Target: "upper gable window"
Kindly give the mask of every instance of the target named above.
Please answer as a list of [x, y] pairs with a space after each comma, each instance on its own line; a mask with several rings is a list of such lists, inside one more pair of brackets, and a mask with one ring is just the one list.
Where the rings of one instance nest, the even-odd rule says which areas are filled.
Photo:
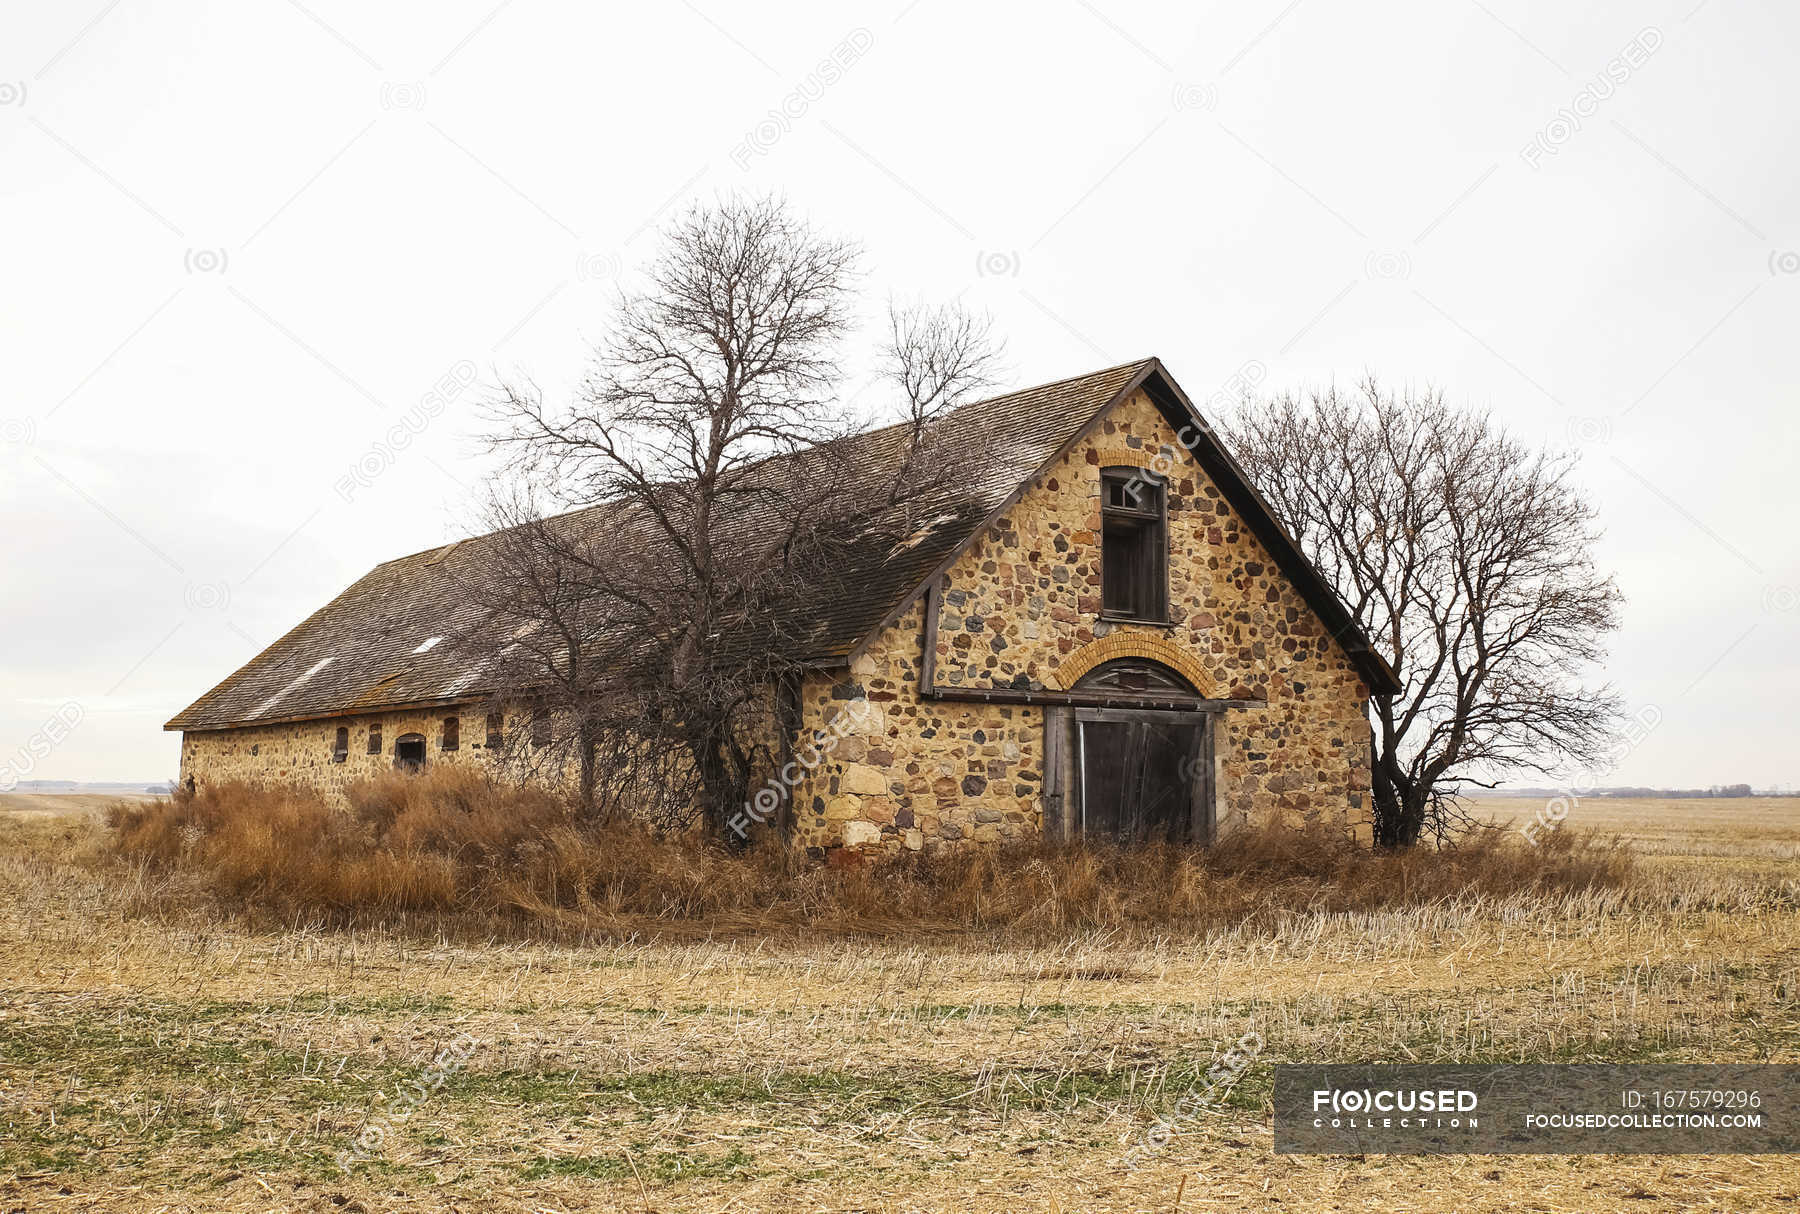
[[1167, 495], [1165, 482], [1147, 470], [1134, 467], [1102, 468], [1102, 614], [1110, 617], [1164, 623], [1167, 615]]

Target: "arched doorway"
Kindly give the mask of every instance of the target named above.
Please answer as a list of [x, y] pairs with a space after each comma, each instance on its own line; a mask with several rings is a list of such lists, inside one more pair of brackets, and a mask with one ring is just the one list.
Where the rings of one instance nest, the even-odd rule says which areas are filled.
[[422, 771], [426, 762], [426, 741], [422, 734], [410, 733], [396, 738], [394, 752], [394, 765], [396, 769], [407, 772], [416, 773]]
[[[1211, 840], [1213, 823], [1212, 713], [1201, 710], [1202, 696], [1181, 674], [1160, 662], [1130, 656], [1105, 662], [1088, 672], [1070, 690], [1091, 703], [1053, 714], [1062, 720], [1047, 719], [1047, 729], [1061, 732], [1060, 745], [1051, 744], [1060, 769], [1064, 834], [1129, 843], [1160, 841], [1205, 843]], [[1122, 705], [1115, 708], [1105, 702], [1115, 697]]]

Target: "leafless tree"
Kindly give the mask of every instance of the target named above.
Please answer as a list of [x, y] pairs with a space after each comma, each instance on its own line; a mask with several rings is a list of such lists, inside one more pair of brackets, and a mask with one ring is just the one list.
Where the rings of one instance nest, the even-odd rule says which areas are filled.
[[965, 483], [972, 468], [980, 467], [987, 459], [984, 451], [945, 451], [934, 441], [939, 423], [948, 413], [999, 383], [1004, 347], [994, 336], [991, 316], [975, 316], [952, 304], [933, 306], [920, 302], [903, 304], [889, 300], [887, 339], [881, 351], [880, 374], [900, 390], [907, 451], [889, 487], [889, 505], [931, 498], [961, 482]]
[[[489, 522], [505, 530], [472, 597], [494, 615], [483, 634], [506, 652], [491, 662], [514, 697], [551, 699], [572, 728], [584, 806], [595, 812], [620, 791], [655, 783], [661, 802], [692, 805], [716, 835], [745, 801], [755, 772], [773, 764], [768, 741], [793, 725], [794, 692], [816, 625], [805, 606], [841, 592], [847, 554], [859, 545], [888, 543], [923, 486], [936, 484], [926, 452], [934, 422], [988, 367], [985, 335], [945, 312], [897, 325], [892, 361], [913, 371], [902, 386], [920, 423], [907, 433], [895, 485], [867, 483], [872, 472], [846, 457], [854, 427], [840, 403], [838, 353], [851, 322], [859, 252], [852, 243], [821, 235], [776, 200], [732, 201], [691, 210], [669, 225], [643, 290], [624, 296], [590, 373], [568, 406], [551, 406], [529, 382], [507, 385], [493, 404], [493, 446], [506, 457]], [[575, 513], [550, 515], [547, 506], [575, 507]], [[960, 341], [948, 355], [931, 343]]]
[[1617, 624], [1622, 596], [1594, 564], [1595, 513], [1572, 480], [1572, 458], [1531, 449], [1504, 432], [1487, 414], [1453, 410], [1437, 392], [1390, 394], [1371, 379], [1351, 393], [1331, 388], [1250, 405], [1226, 428], [1235, 454], [1285, 526], [1338, 590], [1404, 685], [1401, 695], [1375, 699], [1372, 744], [1375, 838], [1384, 847], [1410, 846], [1428, 831], [1441, 835], [1459, 820], [1454, 794], [1463, 783], [1489, 783], [1508, 772], [1539, 771], [1599, 757], [1612, 735], [1620, 704], [1609, 688], [1584, 684]]

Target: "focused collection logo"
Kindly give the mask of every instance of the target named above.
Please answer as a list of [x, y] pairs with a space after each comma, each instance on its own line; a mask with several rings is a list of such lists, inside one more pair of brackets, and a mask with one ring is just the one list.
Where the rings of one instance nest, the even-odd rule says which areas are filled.
[[1468, 1089], [1319, 1088], [1311, 1094], [1315, 1128], [1477, 1128], [1479, 1119], [1468, 1115], [1477, 1111], [1479, 1104], [1478, 1094]]

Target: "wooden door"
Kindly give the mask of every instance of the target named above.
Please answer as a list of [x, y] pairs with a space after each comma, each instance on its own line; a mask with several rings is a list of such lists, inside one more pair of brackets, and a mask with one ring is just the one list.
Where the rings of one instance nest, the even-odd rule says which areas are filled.
[[1210, 716], [1204, 714], [1103, 709], [1078, 711], [1076, 769], [1081, 805], [1080, 828], [1085, 835], [1133, 844], [1152, 841], [1207, 842], [1211, 826]]

